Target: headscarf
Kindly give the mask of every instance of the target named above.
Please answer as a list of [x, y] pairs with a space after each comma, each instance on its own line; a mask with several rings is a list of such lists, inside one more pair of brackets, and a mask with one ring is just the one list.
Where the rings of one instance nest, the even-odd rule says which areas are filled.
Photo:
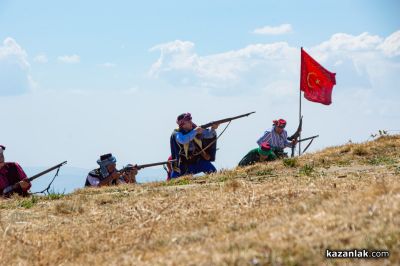
[[280, 119], [278, 120], [273, 120], [273, 124], [275, 127], [279, 127], [284, 128], [286, 125], [286, 121], [284, 119]]
[[109, 154], [101, 155], [99, 160], [97, 160], [97, 164], [98, 163], [100, 167], [100, 171], [102, 175], [104, 178], [109, 176], [110, 173], [108, 171], [107, 166], [116, 163], [116, 159], [110, 152]]
[[[192, 121], [192, 117], [190, 113], [184, 113], [180, 115], [177, 118], [176, 122], [180, 128], [182, 127], [185, 122], [190, 121], [190, 122]], [[192, 122], [193, 127], [195, 127], [197, 126], [193, 123]]]
[[259, 148], [258, 146], [258, 153], [261, 155], [265, 156], [269, 156], [271, 147], [270, 148], [270, 144], [267, 142], [265, 142], [261, 144]]

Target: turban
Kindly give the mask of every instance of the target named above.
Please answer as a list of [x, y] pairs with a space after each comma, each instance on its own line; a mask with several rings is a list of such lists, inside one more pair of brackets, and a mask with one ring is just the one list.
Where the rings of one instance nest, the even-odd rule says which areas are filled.
[[107, 167], [109, 165], [114, 164], [116, 163], [116, 159], [110, 152], [109, 154], [101, 155], [99, 160], [97, 160], [97, 164], [98, 163], [100, 167], [100, 171], [103, 177], [107, 177], [109, 175]]
[[273, 120], [273, 125], [279, 127], [284, 128], [286, 125], [286, 121], [284, 119], [281, 119], [277, 120]]
[[192, 121], [192, 117], [190, 113], [185, 113], [183, 114], [182, 114], [177, 117], [177, 121], [175, 122], [180, 126], [178, 127], [182, 127], [185, 122], [188, 121]]

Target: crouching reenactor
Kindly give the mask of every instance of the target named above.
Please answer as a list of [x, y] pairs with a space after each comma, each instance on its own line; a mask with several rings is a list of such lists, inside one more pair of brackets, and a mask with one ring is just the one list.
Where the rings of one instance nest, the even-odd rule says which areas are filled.
[[[172, 178], [176, 178], [185, 175], [201, 173], [211, 173], [216, 172], [216, 167], [210, 162], [215, 160], [216, 147], [216, 130], [219, 126], [216, 124], [211, 126], [211, 129], [205, 129], [198, 127], [192, 122], [192, 118], [190, 113], [185, 113], [178, 116], [176, 121], [179, 127], [173, 131], [170, 139], [171, 155], [172, 159], [177, 160], [172, 165], [172, 172], [170, 176]], [[213, 138], [215, 140], [210, 143]], [[206, 146], [210, 146], [209, 150]]]
[[277, 157], [271, 149], [270, 145], [266, 142], [261, 144], [262, 145], [257, 148], [253, 149], [246, 154], [239, 163], [238, 167], [239, 166], [242, 166], [240, 167], [251, 165], [260, 162], [268, 161], [272, 161], [276, 159]]
[[257, 141], [257, 143], [260, 147], [264, 143], [269, 143], [271, 149], [275, 155], [279, 158], [289, 157], [287, 155], [284, 151], [285, 148], [290, 147], [290, 148], [296, 145], [297, 143], [297, 139], [293, 139], [291, 142], [287, 140], [288, 136], [287, 131], [284, 129], [286, 125], [286, 121], [284, 119], [280, 119], [278, 120], [274, 120], [272, 129], [270, 130], [265, 131], [264, 135]]
[[96, 160], [100, 167], [91, 171], [87, 176], [85, 186], [92, 186], [96, 187], [105, 186], [115, 185], [129, 183], [136, 183], [136, 176], [138, 172], [137, 167], [130, 165], [123, 169], [129, 169], [130, 170], [117, 171], [116, 166], [116, 159], [111, 153], [109, 154], [101, 155], [99, 160]]
[[0, 145], [0, 196], [7, 197], [14, 193], [16, 193], [22, 196], [29, 196], [28, 190], [30, 189], [31, 185], [25, 173], [19, 164], [15, 162], [5, 162], [4, 154], [5, 146]]

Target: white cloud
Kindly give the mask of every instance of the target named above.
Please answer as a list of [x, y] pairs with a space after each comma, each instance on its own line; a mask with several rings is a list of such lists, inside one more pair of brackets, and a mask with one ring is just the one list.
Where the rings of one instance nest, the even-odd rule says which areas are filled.
[[342, 60], [337, 60], [334, 64], [334, 66], [338, 66], [344, 63], [343, 62]]
[[292, 28], [291, 24], [281, 24], [283, 25], [275, 26], [265, 26], [261, 28], [258, 28], [253, 31], [254, 34], [267, 35], [279, 35], [288, 33], [292, 32]]
[[26, 92], [31, 89], [31, 84], [33, 84], [33, 79], [29, 75], [29, 71], [30, 65], [27, 58], [28, 58], [26, 51], [11, 37], [7, 37], [0, 46], [0, 95], [4, 96], [21, 94]]
[[[250, 90], [254, 92], [270, 89], [277, 96], [283, 95], [287, 88], [280, 90], [270, 84], [297, 84], [299, 78], [300, 48], [291, 46], [285, 42], [253, 44], [240, 49], [216, 54], [200, 55], [196, 53], [194, 43], [187, 41], [178, 40], [154, 46], [150, 51], [160, 51], [160, 57], [151, 67], [149, 71], [150, 77], [166, 80], [175, 87], [188, 88], [203, 88], [214, 94], [221, 95], [229, 95], [246, 93]], [[313, 57], [331, 71], [338, 73], [337, 78], [338, 83], [344, 87], [358, 88], [363, 87], [368, 89], [373, 88], [393, 94], [393, 84], [400, 84], [400, 77], [396, 72], [400, 73], [400, 64], [398, 60], [399, 32], [395, 32], [386, 39], [380, 36], [363, 33], [356, 35], [341, 33], [335, 34], [328, 40], [309, 48], [305, 48]]]
[[398, 38], [399, 32], [396, 32], [386, 38], [380, 36], [363, 33], [357, 36], [342, 33], [333, 35], [329, 40], [320, 44], [310, 48], [312, 55], [323, 64], [334, 65], [336, 61], [341, 63], [335, 66], [338, 81], [342, 80], [346, 86], [357, 87], [361, 87], [368, 89], [372, 88], [374, 92], [381, 95], [386, 94], [387, 97], [400, 96], [400, 93], [392, 89], [394, 84], [400, 84], [400, 76], [395, 72], [400, 73], [400, 64], [398, 56], [398, 50], [399, 43]]
[[396, 31], [384, 40], [384, 41], [378, 48], [382, 50], [384, 54], [390, 57], [396, 56], [400, 55], [400, 31]]
[[0, 46], [0, 60], [4, 61], [5, 60], [12, 60], [16, 62], [21, 68], [25, 69], [29, 67], [29, 64], [27, 59], [27, 55], [26, 51], [12, 38], [8, 37], [3, 41], [3, 46]]
[[60, 62], [71, 64], [75, 64], [80, 62], [80, 57], [78, 55], [74, 54], [75, 55], [69, 55], [59, 56], [58, 59]]
[[161, 53], [160, 57], [153, 65], [150, 70], [149, 74], [152, 76], [158, 76], [158, 71], [163, 64], [167, 62], [166, 70], [181, 69], [190, 68], [194, 67], [197, 55], [193, 53], [194, 44], [192, 42], [176, 40], [175, 41], [154, 46], [149, 51], [155, 51], [159, 50]]
[[114, 63], [107, 62], [105, 63], [99, 64], [100, 67], [109, 68], [115, 68], [116, 66], [116, 64]]
[[47, 63], [48, 61], [48, 59], [46, 55], [44, 54], [38, 54], [38, 55], [34, 57], [34, 61], [40, 63]]
[[[150, 76], [156, 78], [163, 78], [175, 85], [182, 86], [190, 85], [207, 88], [211, 88], [213, 93], [237, 93], [245, 88], [253, 90], [258, 88], [267, 86], [270, 81], [294, 75], [298, 69], [294, 67], [299, 58], [295, 57], [297, 49], [290, 47], [287, 43], [283, 42], [268, 44], [254, 44], [238, 50], [205, 56], [199, 56], [194, 50], [194, 44], [190, 42], [177, 40], [172, 42], [155, 46], [149, 51], [160, 51], [160, 58], [154, 63], [149, 71]], [[269, 75], [274, 72], [274, 76]]]
[[367, 31], [357, 36], [354, 36], [349, 34], [341, 33], [337, 33], [332, 36], [329, 40], [324, 42], [317, 46], [319, 50], [326, 52], [343, 50], [350, 51], [359, 51], [375, 49], [382, 41], [382, 37], [375, 35], [370, 35]]

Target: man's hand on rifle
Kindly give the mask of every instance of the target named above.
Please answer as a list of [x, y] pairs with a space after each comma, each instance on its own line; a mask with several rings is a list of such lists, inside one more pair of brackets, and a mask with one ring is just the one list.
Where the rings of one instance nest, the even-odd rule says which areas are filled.
[[121, 173], [117, 171], [115, 171], [112, 173], [106, 178], [100, 181], [99, 186], [106, 186], [111, 185], [114, 180], [115, 180], [118, 185], [119, 181], [120, 176], [121, 178]]
[[198, 134], [202, 134], [204, 129], [200, 127], [196, 127], [195, 130], [197, 133]]
[[136, 183], [136, 176], [138, 172], [137, 164], [134, 165], [125, 172], [124, 171], [123, 177], [126, 183]]
[[23, 180], [19, 181], [16, 185], [21, 187], [22, 190], [25, 191], [28, 189], [29, 189], [30, 185], [26, 180]]
[[298, 143], [298, 139], [294, 139], [291, 141], [292, 145], [296, 145]]
[[208, 161], [212, 158], [211, 157], [207, 152], [203, 151], [201, 154], [204, 160], [205, 159], [207, 161]]
[[118, 180], [120, 177], [121, 176], [120, 172], [116, 171], [115, 171], [109, 176], [111, 177], [111, 181], [114, 180]]
[[214, 124], [211, 126], [211, 130], [212, 129], [216, 130], [219, 126], [219, 124]]
[[134, 164], [133, 169], [130, 171], [129, 172], [135, 175], [137, 175], [138, 171], [138, 165], [136, 164]]

